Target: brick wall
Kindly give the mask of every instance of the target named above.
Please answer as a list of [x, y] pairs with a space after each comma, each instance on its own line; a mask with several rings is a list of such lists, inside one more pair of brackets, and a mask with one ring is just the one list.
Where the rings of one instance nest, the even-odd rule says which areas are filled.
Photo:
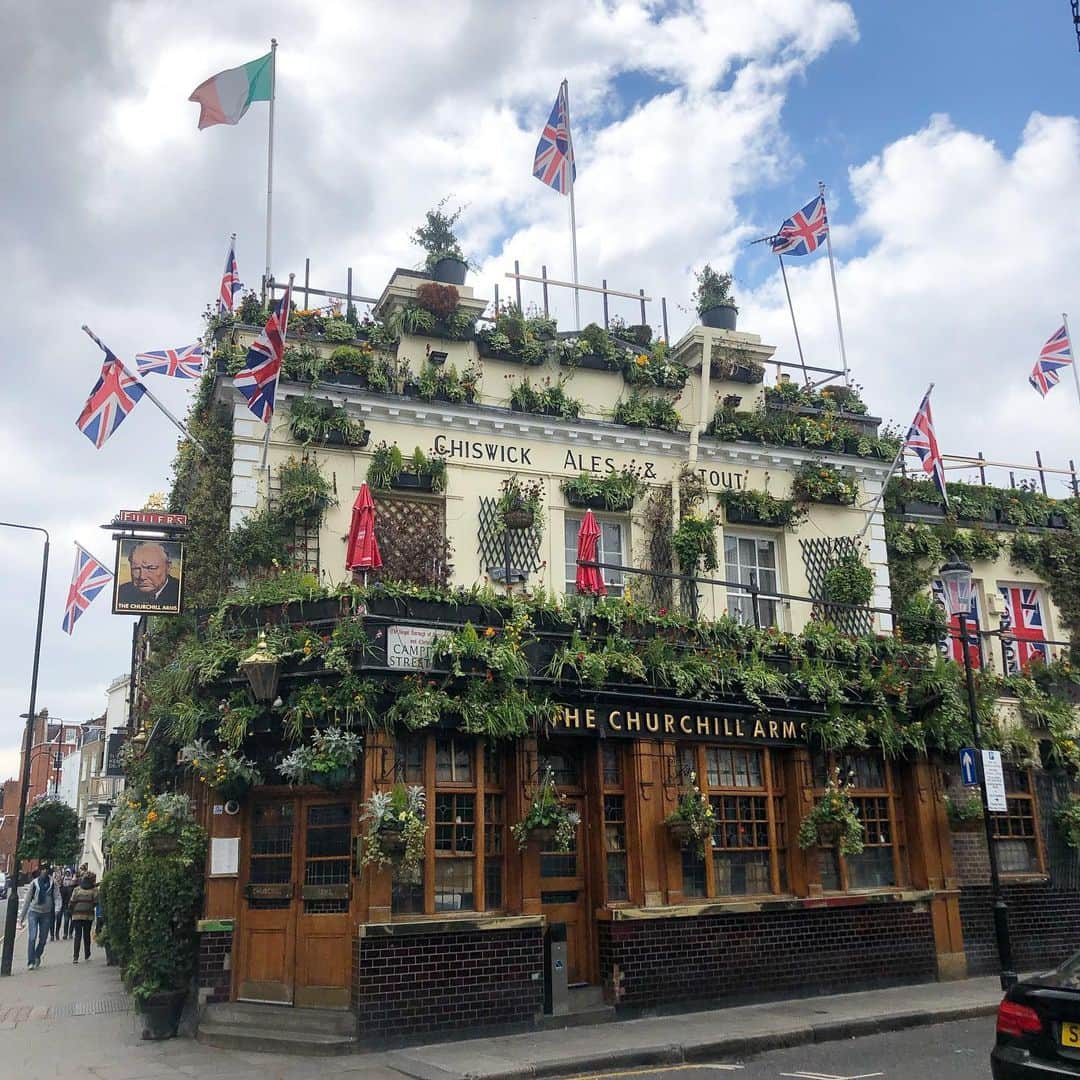
[[367, 1042], [405, 1041], [421, 1034], [512, 1025], [531, 1026], [543, 1008], [543, 946], [540, 926], [500, 930], [413, 932], [392, 935], [372, 934], [354, 939], [352, 1005], [358, 1017], [360, 1039]]
[[232, 972], [232, 959], [233, 929], [203, 930], [199, 935], [198, 960], [198, 994], [200, 1004], [224, 1002], [230, 1000]]
[[600, 970], [610, 989], [615, 966], [619, 971], [618, 1005], [632, 1009], [653, 1007], [669, 1003], [777, 993], [809, 993], [935, 979], [936, 955], [930, 914], [924, 905], [907, 902], [752, 913], [738, 913], [666, 919], [599, 922]]

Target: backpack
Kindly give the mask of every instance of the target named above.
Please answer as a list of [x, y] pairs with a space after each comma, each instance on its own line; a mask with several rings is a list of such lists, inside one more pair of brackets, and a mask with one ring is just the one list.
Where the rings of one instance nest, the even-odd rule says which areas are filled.
[[[40, 904], [46, 902], [51, 898], [53, 885], [51, 878], [47, 877], [45, 879], [38, 878], [37, 885], [37, 895], [36, 902]], [[43, 879], [44, 881], [44, 887], [42, 884]]]

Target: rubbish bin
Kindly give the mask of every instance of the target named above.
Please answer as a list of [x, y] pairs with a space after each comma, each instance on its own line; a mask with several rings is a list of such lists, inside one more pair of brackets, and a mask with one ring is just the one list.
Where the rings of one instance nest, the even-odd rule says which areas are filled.
[[566, 1015], [568, 1010], [567, 936], [565, 923], [549, 923], [544, 939], [545, 965], [545, 981], [544, 1010], [546, 1014], [557, 1016]]

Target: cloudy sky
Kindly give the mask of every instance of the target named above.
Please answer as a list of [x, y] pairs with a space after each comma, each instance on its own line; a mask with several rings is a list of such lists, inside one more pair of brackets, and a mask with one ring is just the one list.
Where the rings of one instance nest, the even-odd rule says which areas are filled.
[[[57, 716], [83, 720], [103, 710], [105, 685], [129, 666], [131, 619], [109, 615], [104, 595], [69, 638], [59, 630], [76, 539], [109, 562], [112, 546], [99, 524], [167, 487], [176, 434], [146, 400], [100, 452], [73, 425], [102, 357], [78, 327], [85, 321], [120, 355], [191, 342], [217, 286], [228, 233], [237, 232], [241, 276], [257, 283], [263, 259], [267, 105], [258, 102], [238, 126], [199, 130], [189, 92], [208, 75], [261, 56], [276, 35], [279, 47], [273, 272], [281, 278], [311, 259], [313, 285], [342, 289], [350, 265], [357, 291], [377, 296], [392, 269], [419, 261], [407, 238], [426, 210], [446, 194], [465, 206], [463, 239], [487, 294], [518, 258], [524, 271], [569, 277], [567, 201], [531, 178], [532, 151], [562, 77], [568, 78], [578, 167], [577, 212], [582, 280], [667, 297], [673, 338], [688, 326], [692, 269], [707, 260], [736, 274], [741, 329], [759, 333], [791, 361], [795, 345], [774, 258], [748, 241], [771, 232], [826, 181], [850, 364], [875, 413], [905, 424], [932, 379], [939, 436], [946, 452], [977, 452], [1019, 463], [1077, 458], [1075, 389], [1067, 381], [1042, 402], [1025, 381], [1035, 354], [1075, 301], [1080, 234], [1070, 227], [1080, 186], [1079, 56], [1067, 4], [1021, 0], [910, 0], [906, 4], [829, 0], [557, 0], [544, 4], [417, 0], [407, 7], [373, 0], [189, 3], [54, 0], [38, 6], [0, 0], [7, 47], [0, 75], [2, 180], [0, 243], [9, 260], [5, 331], [6, 421], [0, 428], [0, 518], [48, 527], [53, 542], [38, 704]], [[0, 630], [0, 777], [12, 773], [29, 682], [41, 547], [34, 535], [0, 528], [0, 564], [7, 615]], [[789, 277], [808, 362], [833, 367], [839, 360], [826, 261], [792, 260]], [[153, 386], [178, 413], [187, 405], [185, 384]]]

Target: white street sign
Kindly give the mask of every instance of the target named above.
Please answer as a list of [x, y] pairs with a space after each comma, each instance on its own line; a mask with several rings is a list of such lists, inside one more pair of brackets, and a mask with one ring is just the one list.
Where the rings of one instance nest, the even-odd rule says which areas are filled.
[[1000, 751], [990, 750], [982, 750], [982, 757], [988, 810], [995, 813], [1003, 813], [1007, 811], [1007, 803], [1001, 755]]
[[387, 667], [417, 670], [430, 670], [432, 666], [434, 643], [437, 638], [448, 636], [451, 631], [432, 628], [413, 626], [391, 626], [387, 627]]

